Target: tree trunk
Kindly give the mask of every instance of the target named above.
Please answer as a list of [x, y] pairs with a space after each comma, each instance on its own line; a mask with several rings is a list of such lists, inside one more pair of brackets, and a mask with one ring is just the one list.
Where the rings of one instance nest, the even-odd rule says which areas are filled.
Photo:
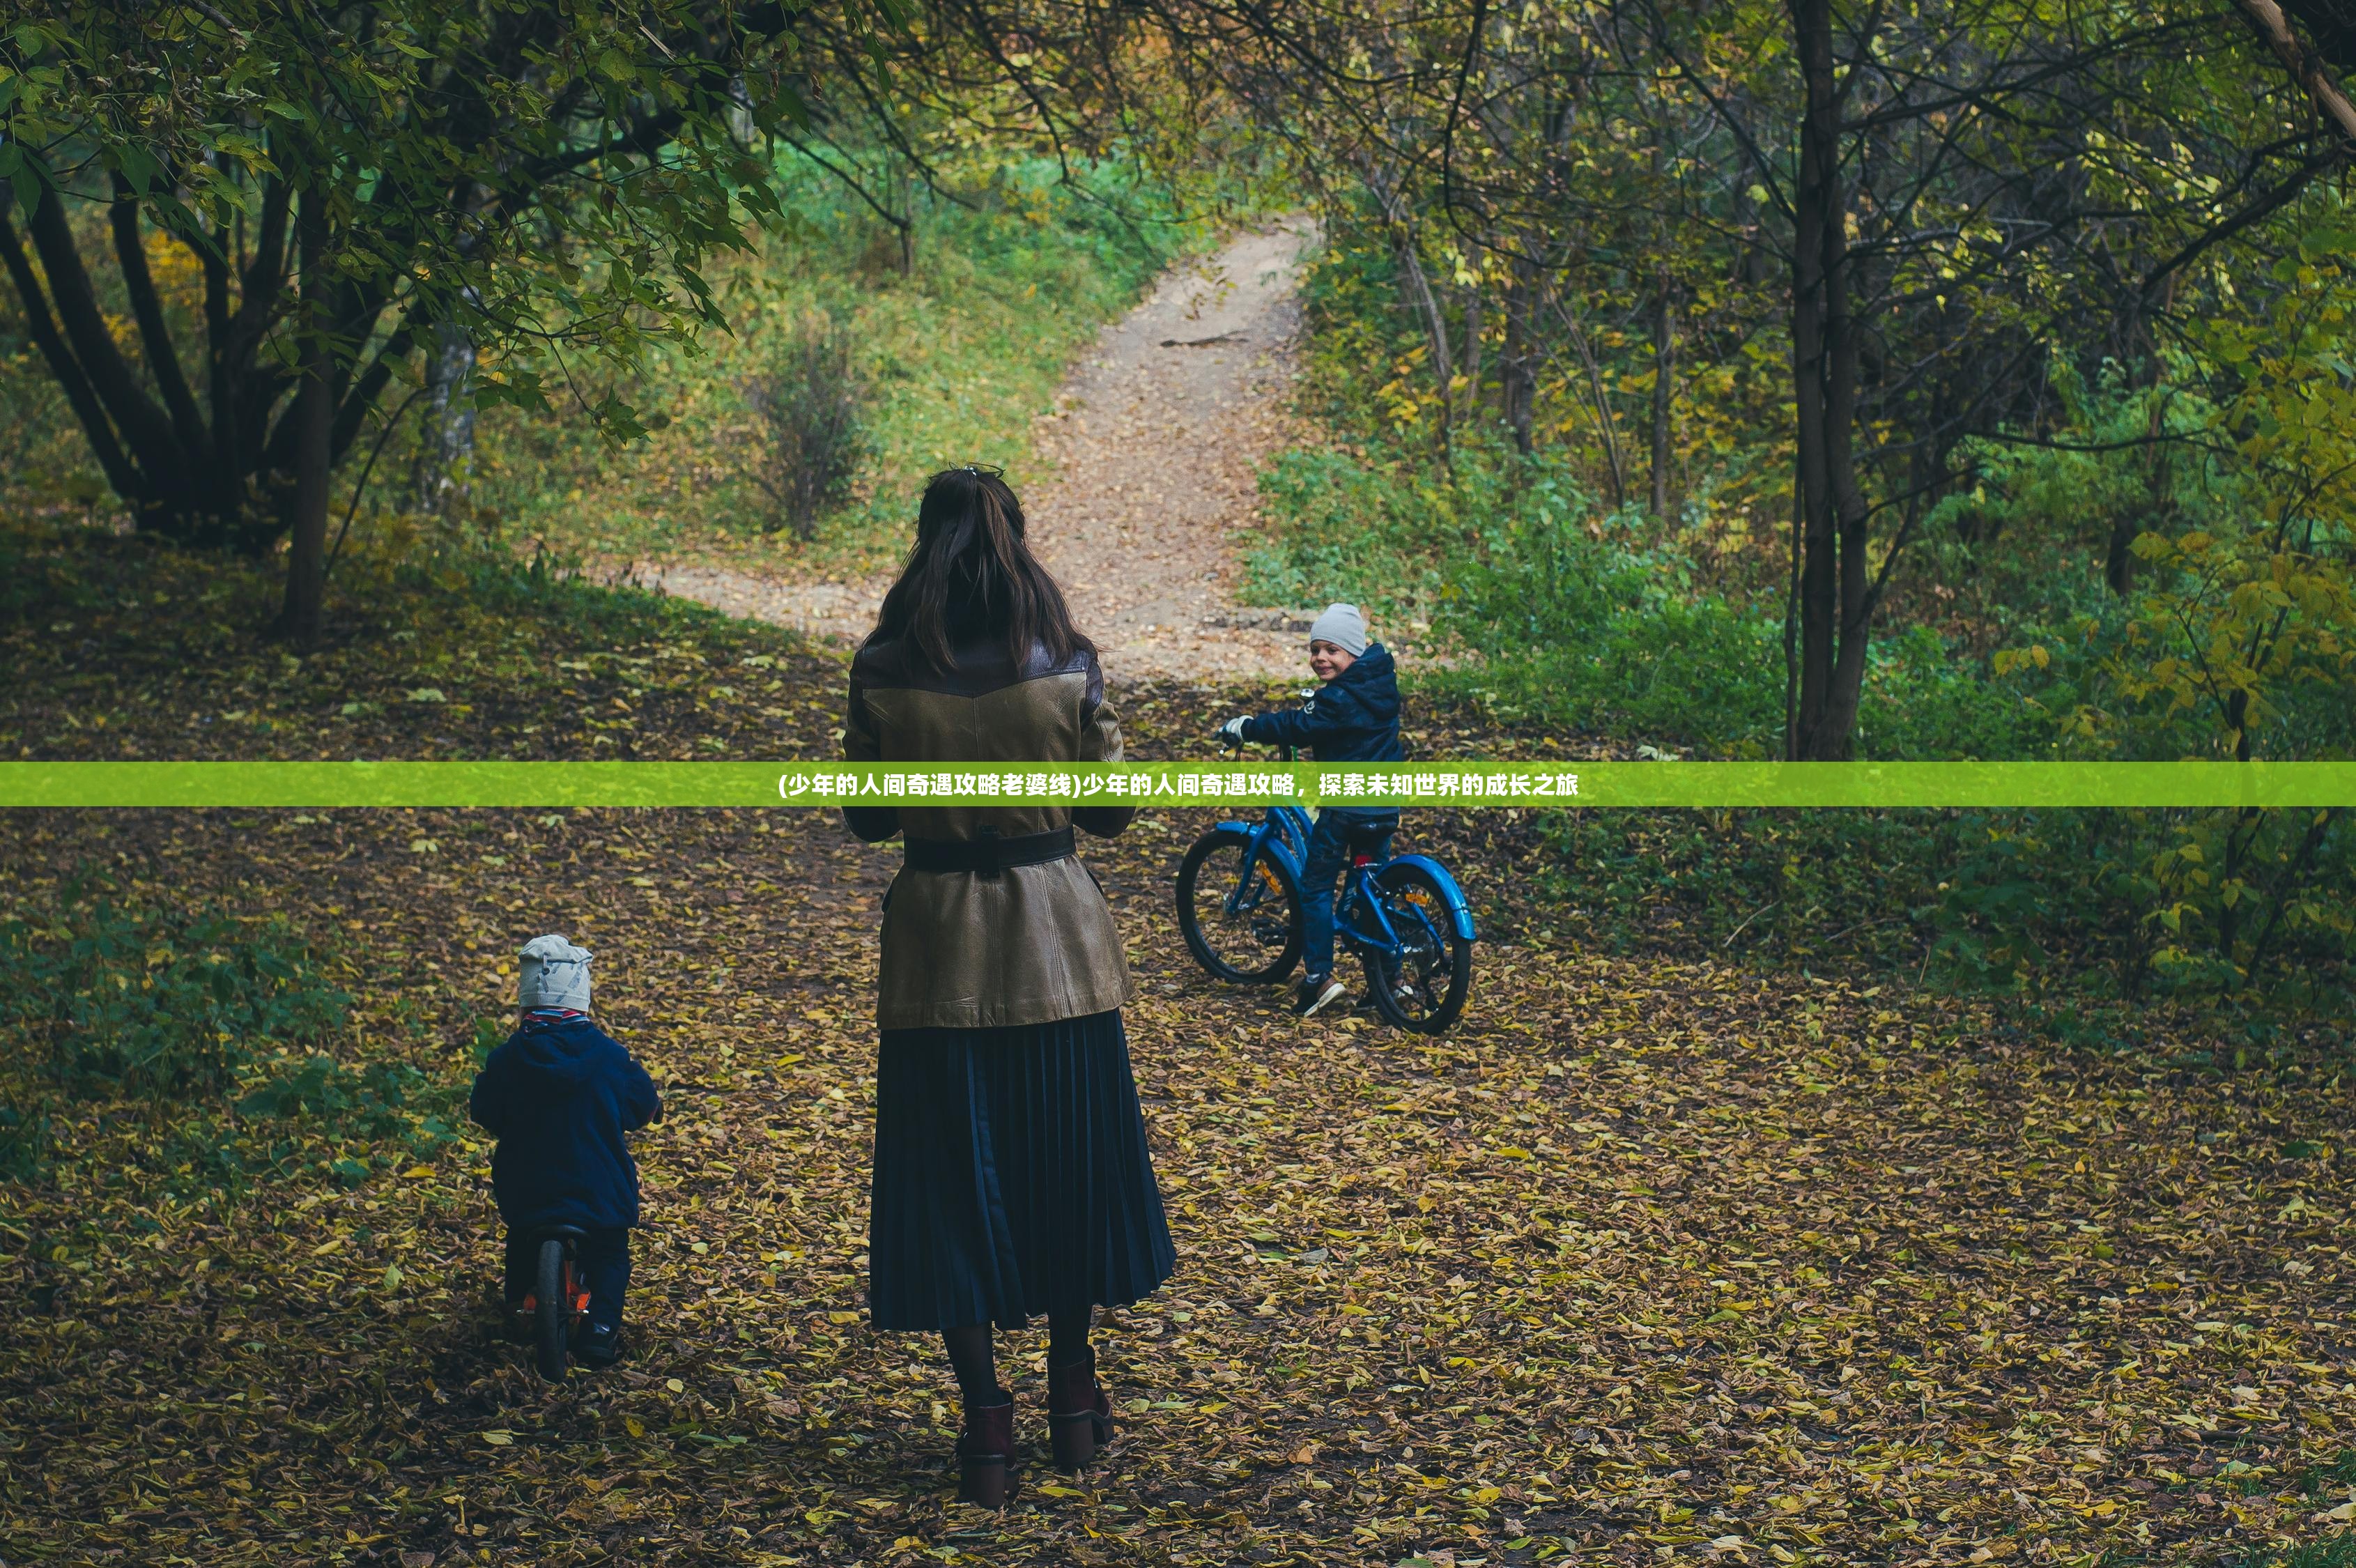
[[[195, 531], [187, 455], [180, 450], [168, 415], [145, 391], [115, 341], [114, 333], [85, 268], [56, 190], [47, 188], [27, 213], [27, 234], [39, 259], [61, 337], [134, 475], [133, 488], [123, 496], [136, 508], [138, 526], [178, 540]], [[29, 294], [23, 299], [28, 315], [48, 310]], [[20, 295], [25, 293], [25, 279], [18, 279]]]
[[334, 420], [331, 352], [327, 332], [327, 314], [322, 297], [328, 290], [320, 255], [323, 216], [305, 211], [301, 250], [301, 334], [302, 372], [291, 417], [294, 420], [294, 482], [290, 518], [290, 542], [284, 598], [276, 631], [301, 650], [316, 648], [321, 632]]
[[1505, 301], [1505, 338], [1500, 369], [1502, 413], [1519, 453], [1527, 456], [1533, 450], [1533, 427], [1536, 378], [1532, 367], [1530, 317], [1533, 306], [1531, 283], [1525, 267], [1517, 262]]
[[1617, 421], [1600, 360], [1593, 350], [1575, 307], [1559, 295], [1555, 303], [1572, 346], [1585, 371], [1590, 389], [1592, 415], [1606, 462], [1612, 510], [1616, 512], [1626, 504], [1630, 476], [1618, 437]]
[[1436, 437], [1443, 465], [1452, 459], [1452, 384], [1454, 373], [1446, 319], [1416, 250], [1411, 233], [1395, 219], [1393, 222], [1393, 245], [1408, 300], [1422, 320], [1432, 359], [1431, 368], [1439, 402]]
[[2143, 514], [2123, 513], [2114, 520], [2107, 540], [2104, 579], [2112, 593], [2125, 598], [2133, 589], [2135, 564], [2132, 544], [2142, 532], [2165, 526], [2173, 511], [2169, 455], [2164, 443], [2166, 399], [2158, 392], [2160, 380], [2160, 360], [2156, 349], [2151, 356], [2150, 406], [2147, 429], [2147, 509]]
[[[2237, 6], [2260, 39], [2273, 51], [2294, 80], [2342, 139], [2356, 144], [2356, 106], [2326, 68], [2326, 62], [2296, 36], [2275, 0], [2236, 0]], [[2319, 7], [2331, 23], [2340, 21], [2334, 7]], [[2313, 27], [2317, 17], [2310, 16], [2305, 17]]]
[[895, 209], [901, 216], [895, 223], [899, 254], [899, 271], [904, 278], [912, 277], [914, 268], [914, 228], [915, 215], [913, 173], [904, 166], [898, 169]]
[[[27, 335], [60, 387], [110, 485], [133, 510], [137, 527], [181, 543], [264, 553], [291, 524], [300, 441], [286, 395], [305, 377], [263, 350], [285, 321], [290, 186], [274, 176], [265, 186], [254, 249], [243, 267], [231, 262], [244, 248], [225, 231], [187, 242], [203, 274], [201, 403], [171, 334], [176, 326], [149, 272], [141, 217], [129, 188], [117, 184], [108, 213], [112, 255], [133, 329], [119, 334], [53, 188], [45, 187], [21, 231], [0, 211], [0, 263], [23, 307]], [[403, 319], [383, 333], [380, 317], [391, 300], [389, 286], [347, 285], [338, 292], [322, 284], [296, 305], [334, 341], [377, 347], [366, 368], [329, 363], [329, 464], [341, 459], [412, 343], [412, 328]], [[134, 351], [146, 360], [144, 379], [130, 355]]]
[[1669, 472], [1672, 445], [1672, 381], [1674, 347], [1670, 278], [1665, 267], [1658, 272], [1654, 325], [1654, 370], [1650, 435], [1651, 512], [1656, 524], [1665, 526], [1669, 521], [1670, 500]]
[[10, 221], [7, 200], [0, 200], [0, 257], [18, 295], [27, 332], [63, 392], [111, 486], [126, 500], [143, 494], [143, 479], [132, 458], [125, 453], [95, 392], [51, 317], [47, 297]]
[[1793, 324], [1795, 423], [1800, 489], [1799, 688], [1787, 742], [1787, 756], [1795, 760], [1846, 760], [1852, 753], [1873, 598], [1867, 561], [1868, 517], [1856, 470], [1853, 444], [1859, 341], [1851, 311], [1845, 189], [1840, 170], [1840, 95], [1834, 68], [1830, 0], [1790, 0], [1796, 51], [1805, 93], [1794, 204]]
[[2115, 520], [2109, 532], [2106, 550], [2105, 582], [2115, 596], [2126, 597], [2133, 588], [2135, 560], [2131, 547], [2139, 532], [2138, 520], [2131, 516], [2122, 515]]
[[322, 624], [327, 529], [329, 507], [330, 439], [333, 408], [329, 381], [328, 352], [320, 335], [307, 332], [309, 341], [293, 416], [299, 422], [286, 584], [277, 633], [305, 651], [317, 644]]
[[440, 516], [453, 499], [463, 499], [466, 489], [463, 477], [471, 462], [474, 449], [475, 411], [469, 390], [477, 353], [465, 328], [445, 322], [435, 328], [434, 345], [429, 367], [425, 429], [412, 481], [412, 506], [418, 512]]
[[1466, 381], [1466, 406], [1476, 421], [1483, 404], [1483, 337], [1484, 329], [1483, 303], [1480, 285], [1476, 283], [1465, 291], [1462, 307], [1462, 372]]

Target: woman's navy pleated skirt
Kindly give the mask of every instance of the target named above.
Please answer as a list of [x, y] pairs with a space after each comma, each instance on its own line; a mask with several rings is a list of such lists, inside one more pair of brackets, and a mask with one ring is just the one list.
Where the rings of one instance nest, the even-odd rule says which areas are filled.
[[870, 1246], [872, 1324], [880, 1330], [927, 1330], [991, 1323], [1009, 1328], [1053, 1310], [1129, 1304], [1149, 1294], [1174, 1271], [1174, 1254], [1149, 1154], [1120, 1015], [1115, 1011], [1042, 1025], [979, 1029], [929, 1028], [881, 1031]]

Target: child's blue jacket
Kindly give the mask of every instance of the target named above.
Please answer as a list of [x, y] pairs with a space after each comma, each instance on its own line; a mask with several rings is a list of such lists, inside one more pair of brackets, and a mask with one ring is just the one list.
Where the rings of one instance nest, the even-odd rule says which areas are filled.
[[1341, 674], [1317, 690], [1297, 709], [1280, 710], [1248, 718], [1242, 732], [1247, 741], [1266, 745], [1285, 745], [1306, 748], [1316, 762], [1389, 762], [1404, 760], [1398, 728], [1400, 701], [1394, 661], [1383, 645], [1374, 642]]
[[[1314, 761], [1398, 762], [1405, 759], [1398, 725], [1400, 700], [1394, 660], [1379, 642], [1371, 644], [1343, 673], [1322, 686], [1298, 708], [1263, 714], [1248, 719], [1242, 729], [1246, 741], [1306, 748]], [[1389, 808], [1336, 809], [1336, 813], [1373, 824], [1397, 822], [1397, 811]]]
[[653, 1081], [626, 1048], [585, 1018], [562, 1020], [530, 1019], [491, 1054], [474, 1084], [469, 1114], [498, 1140], [492, 1165], [495, 1196], [502, 1219], [511, 1228], [562, 1224], [597, 1230], [634, 1227], [638, 1218], [638, 1177], [624, 1135], [660, 1118], [660, 1103]]

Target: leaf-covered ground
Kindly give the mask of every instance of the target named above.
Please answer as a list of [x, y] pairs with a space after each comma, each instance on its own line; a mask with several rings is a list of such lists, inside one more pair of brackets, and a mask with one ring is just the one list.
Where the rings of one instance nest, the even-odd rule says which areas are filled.
[[[665, 1082], [669, 1114], [640, 1142], [647, 1202], [624, 1367], [544, 1389], [492, 1309], [498, 1234], [479, 1144], [382, 1144], [355, 1186], [321, 1168], [330, 1132], [272, 1129], [281, 1165], [232, 1192], [202, 1191], [154, 1115], [131, 1103], [59, 1101], [58, 1157], [40, 1179], [0, 1187], [0, 1562], [1380, 1563], [1487, 1562], [2203, 1563], [2336, 1536], [2356, 1485], [2356, 1323], [2349, 1322], [2347, 1086], [2325, 1060], [2217, 1077], [2182, 1058], [2076, 1055], [1908, 988], [1553, 950], [1511, 883], [1529, 851], [1510, 817], [1421, 821], [1511, 940], [1484, 943], [1472, 1009], [1446, 1041], [1409, 1038], [1355, 1015], [1310, 1028], [1191, 968], [1167, 914], [1169, 874], [1202, 820], [1164, 814], [1096, 849], [1141, 982], [1130, 1035], [1182, 1260], [1176, 1280], [1106, 1326], [1103, 1356], [1124, 1429], [1107, 1459], [1076, 1482], [1033, 1463], [1016, 1505], [992, 1515], [951, 1501], [952, 1385], [936, 1345], [867, 1331], [862, 1316], [875, 908], [895, 853], [855, 845], [826, 816], [787, 812], [17, 812], [0, 820], [0, 897], [13, 915], [56, 910], [64, 876], [102, 873], [126, 899], [282, 912], [313, 935], [359, 1007], [340, 1056], [398, 1058], [463, 1087], [479, 1023], [505, 1014], [517, 944], [557, 928], [599, 951], [600, 1011]], [[16, 604], [8, 753], [427, 755], [436, 734], [466, 753], [696, 755], [703, 733], [742, 756], [825, 746], [840, 663], [690, 615], [622, 603], [601, 624], [552, 598], [518, 601], [496, 657], [437, 631], [436, 588], [391, 591], [327, 671], [241, 641], [238, 581], [67, 554]], [[1208, 698], [1150, 692], [1132, 703], [1145, 750], [1195, 734]], [[1039, 1335], [1009, 1342], [1027, 1441], [1044, 1447]], [[161, 607], [218, 589], [223, 634], [206, 660], [168, 656], [213, 621]], [[262, 1134], [212, 1106], [226, 1141]]]

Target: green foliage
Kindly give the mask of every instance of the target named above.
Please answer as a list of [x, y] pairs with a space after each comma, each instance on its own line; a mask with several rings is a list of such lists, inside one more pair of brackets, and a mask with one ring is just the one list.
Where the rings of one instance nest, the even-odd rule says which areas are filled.
[[1434, 627], [1483, 658], [1474, 691], [1491, 706], [1625, 740], [1699, 746], [1732, 755], [1758, 755], [1768, 746], [1781, 722], [1781, 682], [1773, 680], [1777, 628], [1711, 593], [1694, 591], [1689, 564], [1672, 551], [1643, 547], [1624, 528], [1591, 519], [1580, 494], [1544, 484], [1530, 487], [1525, 507], [1480, 531], [1479, 552], [1441, 596]]
[[371, 1131], [380, 1133], [400, 1123], [396, 1112], [408, 1101], [410, 1088], [423, 1081], [421, 1074], [401, 1063], [371, 1062], [365, 1071], [354, 1070], [324, 1055], [314, 1055], [273, 1075], [238, 1101], [240, 1112], [249, 1115], [332, 1119], [357, 1113], [367, 1120]]
[[0, 1101], [0, 1180], [28, 1181], [38, 1176], [53, 1138], [53, 1121], [48, 1106], [37, 1101], [26, 1106]]
[[[484, 356], [467, 398], [549, 413], [562, 398], [615, 441], [644, 432], [640, 412], [620, 397], [572, 398], [587, 366], [625, 372], [725, 321], [707, 275], [717, 260], [747, 250], [749, 230], [783, 222], [763, 142], [809, 118], [810, 50], [824, 54], [832, 29], [864, 30], [859, 0], [815, 12], [719, 0], [649, 0], [623, 13], [438, 0], [397, 0], [328, 11], [228, 0], [193, 7], [63, 4], [0, 37], [0, 252], [22, 311], [108, 485], [139, 530], [262, 555], [291, 529], [284, 631], [314, 645], [327, 498], [294, 479], [311, 462], [334, 467], [398, 417], [381, 404], [415, 379], [418, 344], [453, 335]], [[297, 386], [319, 388], [320, 420], [297, 420]], [[856, 50], [840, 57], [853, 76], [878, 64]]]
[[[455, 1090], [434, 1085], [419, 1070], [399, 1060], [373, 1059], [357, 1070], [324, 1055], [313, 1055], [296, 1064], [282, 1064], [237, 1103], [241, 1117], [301, 1122], [339, 1143], [385, 1144], [400, 1138], [410, 1154], [425, 1156], [455, 1138]], [[367, 1149], [346, 1149], [325, 1161], [330, 1174], [348, 1187], [365, 1180], [374, 1167]]]
[[[1663, 539], [1638, 511], [1605, 512], [1563, 462], [1468, 442], [1459, 446], [1451, 475], [1414, 455], [1369, 444], [1370, 458], [1333, 450], [1286, 452], [1263, 473], [1260, 489], [1271, 536], [1248, 557], [1247, 594], [1277, 603], [1311, 604], [1346, 595], [1473, 660], [1430, 671], [1420, 678], [1512, 720], [1535, 720], [1612, 739], [1740, 757], [1774, 755], [1783, 727], [1782, 626], [1774, 615], [1708, 585], [1708, 568], [1684, 539]], [[1871, 653], [1862, 727], [1867, 756], [1939, 758], [2018, 756], [2034, 721], [2012, 692], [1988, 683], [1984, 662], [1960, 659], [1945, 639], [1918, 626], [1882, 641]]]
[[487, 1064], [490, 1056], [507, 1037], [506, 1030], [500, 1023], [487, 1018], [477, 1020], [474, 1031], [472, 1052], [475, 1064], [478, 1069]]
[[[1683, 249], [1672, 261], [1680, 311], [1693, 319], [1672, 375], [1673, 415], [1668, 434], [1672, 532], [1684, 535], [1722, 585], [1744, 592], [1777, 576], [1753, 536], [1776, 527], [1789, 478], [1787, 338], [1757, 285]], [[1650, 396], [1656, 373], [1645, 306], [1658, 276], [1625, 252], [1592, 251], [1546, 282], [1520, 308], [1533, 443], [1547, 468], [1614, 511], [1636, 505], [1651, 477], [1643, 470]], [[1439, 465], [1441, 403], [1428, 333], [1418, 326], [1394, 240], [1364, 199], [1337, 195], [1326, 206], [1324, 241], [1302, 278], [1305, 401], [1347, 444]], [[1464, 247], [1451, 225], [1427, 226], [1417, 253], [1437, 284], [1455, 360], [1447, 401], [1449, 478], [1474, 479], [1504, 446], [1515, 271], [1502, 256]], [[1737, 312], [1751, 325], [1740, 334], [1703, 329], [1708, 318]], [[1638, 149], [1615, 135], [1602, 156], [1615, 161]], [[1599, 214], [1582, 212], [1582, 232]]]
[[1376, 611], [1408, 609], [1430, 591], [1435, 557], [1446, 532], [1436, 518], [1432, 498], [1419, 494], [1392, 473], [1342, 452], [1297, 449], [1281, 452], [1262, 469], [1258, 483], [1270, 532], [1245, 553], [1242, 592], [1253, 603], [1301, 606], [1344, 597]]
[[1289, 451], [1264, 471], [1259, 486], [1271, 536], [1248, 557], [1247, 595], [1265, 602], [1306, 605], [1351, 596], [1388, 623], [1376, 632], [1394, 640], [1432, 640], [1479, 660], [1422, 676], [1511, 718], [1529, 718], [1615, 737], [1755, 755], [1780, 722], [1781, 684], [1767, 682], [1777, 630], [1697, 584], [1693, 562], [1676, 550], [1640, 543], [1631, 515], [1603, 514], [1567, 466], [1488, 446], [1460, 446], [1452, 477], [1370, 438], [1360, 453]]
[[[2017, 571], [2038, 565], [2040, 540], [2131, 535], [2136, 583], [2126, 596], [2004, 588], [2011, 645], [1995, 652], [1992, 675], [2022, 693], [2052, 755], [2109, 758], [2343, 759], [2356, 755], [2356, 582], [2341, 478], [2345, 431], [2316, 424], [2316, 406], [2338, 418], [2339, 375], [2317, 377], [2282, 348], [2302, 335], [2295, 291], [2265, 308], [2254, 346], [2211, 321], [2201, 333], [2222, 362], [2275, 366], [2215, 392], [2183, 392], [2169, 381], [2136, 388], [2114, 371], [2088, 391], [2069, 384], [2076, 449], [1991, 446], [1977, 453], [1983, 480], [1933, 520], [1968, 522], [1973, 538], [1956, 555], [1985, 560], [2008, 534]], [[2135, 925], [2141, 965], [2156, 987], [2198, 993], [2238, 992], [2256, 983], [2296, 994], [2311, 980], [2329, 991], [2356, 949], [2356, 918], [2343, 895], [2356, 850], [2345, 812], [2221, 811], [2126, 815], [2140, 830], [2111, 857], [2093, 853], [2110, 838], [2055, 832], [2032, 876], [1990, 868], [1989, 889], [2040, 888], [2037, 904], [2054, 907], [2060, 882], [2075, 873], [2088, 895], [2105, 888], [2110, 918]], [[2006, 932], [1999, 954], [2027, 938], [2004, 921], [2000, 898], [1973, 912], [1976, 929]], [[2166, 436], [2159, 446], [2133, 446], [2136, 435]], [[2309, 337], [2308, 355], [2336, 353]]]
[[[2252, 368], [2222, 381], [2180, 353], [2163, 370], [2055, 365], [2051, 435], [1971, 441], [1960, 453], [1973, 480], [1928, 510], [1867, 665], [1857, 741], [1864, 758], [2344, 757], [2356, 753], [2356, 614], [2351, 612], [2342, 429], [2327, 307], [2286, 287], [2239, 338], [2204, 328], [2214, 359]], [[1581, 816], [1560, 824], [1558, 890], [1576, 927], [1612, 945], [1693, 940], [1784, 963], [1867, 962], [1960, 989], [2038, 997], [2224, 997], [2335, 1012], [2349, 1004], [2356, 918], [2339, 891], [2356, 875], [2356, 837], [2344, 812], [2010, 812]], [[1413, 430], [1368, 369], [1400, 336], [1376, 261], [1347, 256], [1320, 270], [1312, 317], [1330, 340], [1312, 351], [1311, 393], [1337, 438], [1324, 449], [1286, 454], [1262, 478], [1269, 532], [1250, 559], [1252, 592], [1294, 605], [1353, 592], [1444, 660], [1415, 679], [1504, 719], [1593, 736], [1613, 750], [1767, 757], [1782, 749], [1783, 584], [1730, 567], [1703, 495], [1669, 521], [1604, 504], [1569, 443], [1520, 455], [1493, 432], [1460, 430], [1446, 460]], [[2105, 579], [2124, 554], [2125, 595]], [[2319, 291], [2329, 263], [2306, 261]]]
[[[1611, 507], [1597, 494], [1593, 453], [1566, 438], [1521, 455], [1494, 425], [1462, 430], [1444, 456], [1430, 446], [1406, 398], [1415, 384], [1398, 357], [1416, 352], [1392, 301], [1392, 267], [1362, 242], [1323, 257], [1309, 280], [1307, 308], [1313, 328], [1307, 396], [1337, 437], [1328, 447], [1283, 453], [1260, 476], [1267, 533], [1247, 555], [1244, 594], [1256, 601], [1303, 606], [1346, 595], [1387, 615], [1392, 640], [1430, 641], [1458, 657], [1420, 678], [1509, 719], [1540, 722], [1629, 744], [1744, 758], [1779, 755], [1783, 724], [1783, 586], [1743, 562], [1740, 540], [1721, 531], [1733, 499], [1710, 487], [1738, 482], [1731, 448], [1718, 453], [1672, 520], [1654, 520], [1634, 505]], [[1924, 759], [2017, 757], [2038, 742], [2042, 722], [1951, 632], [1916, 623], [1879, 640], [1868, 657], [1859, 755]], [[1566, 434], [1577, 426], [1575, 406], [1560, 413]]]
[[2153, 530], [2212, 526], [2242, 509], [2244, 487], [2217, 452], [2211, 436], [2219, 412], [2197, 389], [2106, 361], [2090, 376], [2058, 360], [2049, 371], [2046, 388], [2061, 407], [2050, 442], [2010, 435], [1966, 440], [1957, 454], [1957, 466], [1971, 478], [1929, 509], [1899, 580], [1897, 614], [1951, 625], [1979, 651], [2100, 624], [2115, 632], [2126, 609], [2104, 578], [2113, 539], [2127, 543]]
[[48, 924], [15, 917], [0, 922], [0, 1018], [19, 1057], [60, 1087], [86, 1094], [104, 1088], [155, 1098], [213, 1098], [230, 1087], [260, 1049], [315, 1043], [341, 1027], [349, 999], [322, 977], [311, 948], [280, 920], [247, 925], [211, 907], [187, 913], [119, 907], [102, 895], [87, 897], [71, 889], [60, 916]]
[[327, 957], [282, 919], [241, 920], [210, 906], [179, 911], [122, 903], [86, 884], [70, 884], [50, 909], [15, 912], [0, 928], [0, 1177], [34, 1181], [57, 1159], [76, 1157], [89, 1117], [148, 1126], [152, 1161], [186, 1186], [238, 1185], [310, 1149], [320, 1165], [348, 1184], [367, 1176], [374, 1146], [391, 1143], [423, 1154], [455, 1137], [454, 1092], [403, 1061], [380, 1057], [355, 1069], [324, 1052], [349, 1030], [352, 1000], [329, 976]]
[[[198, 8], [67, 5], [7, 37], [0, 170], [30, 211], [41, 191], [66, 182], [49, 150], [95, 158], [170, 231], [192, 242], [260, 216], [268, 188], [291, 187], [317, 202], [320, 234], [366, 322], [400, 289], [420, 319], [463, 319], [483, 348], [510, 342], [634, 358], [650, 343], [720, 319], [701, 272], [711, 255], [742, 247], [745, 220], [776, 217], [766, 168], [738, 129], [769, 131], [807, 114], [780, 17], [763, 27], [734, 5], [661, 0], [628, 12], [544, 11], [523, 23], [478, 0], [402, 0], [371, 7], [362, 27], [246, 0]], [[522, 360], [488, 384], [487, 398], [545, 405], [541, 370]], [[477, 192], [502, 210], [500, 222], [471, 223], [448, 209], [450, 192]]]
[[2250, 528], [2225, 532], [2194, 530], [2177, 535], [2144, 534], [2136, 553], [2160, 574], [2153, 588], [2139, 596], [2117, 645], [2107, 650], [2102, 667], [2133, 732], [2173, 731], [2196, 743], [2194, 747], [2245, 760], [2263, 754], [2288, 757], [2347, 757], [2356, 740], [2356, 581], [2346, 561], [2287, 547], [2278, 531]]
[[2300, 1490], [2308, 1496], [2320, 1496], [2327, 1487], [2340, 1487], [2356, 1485], [2356, 1448], [2342, 1449], [2328, 1465], [2319, 1465], [2308, 1469], [2300, 1477]]
[[[0, 289], [0, 449], [11, 456], [0, 469], [0, 508], [13, 509], [92, 503], [105, 493], [104, 479], [91, 464], [89, 449], [60, 389], [48, 372], [29, 338], [14, 291]], [[0, 585], [0, 614], [7, 610], [6, 588]]]

